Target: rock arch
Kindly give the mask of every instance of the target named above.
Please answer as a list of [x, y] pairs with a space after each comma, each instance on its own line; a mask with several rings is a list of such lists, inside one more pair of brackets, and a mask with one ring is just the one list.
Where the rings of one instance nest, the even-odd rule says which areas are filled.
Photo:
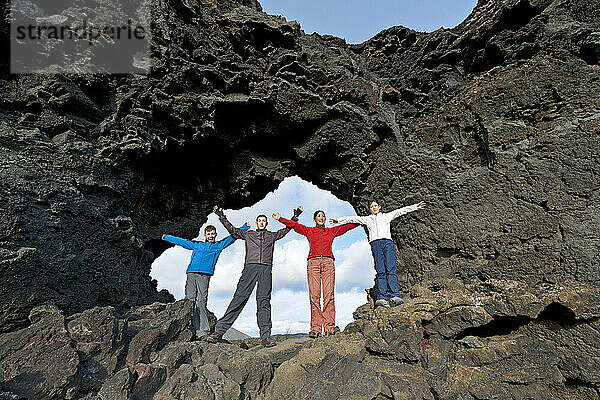
[[[350, 202], [357, 210], [374, 195], [391, 208], [420, 198], [430, 203], [430, 212], [394, 227], [395, 240], [403, 250], [403, 267], [415, 283], [442, 277], [481, 281], [497, 278], [516, 279], [532, 284], [572, 280], [598, 285], [598, 151], [598, 70], [594, 66], [596, 20], [581, 12], [584, 1], [481, 0], [471, 15], [456, 28], [421, 34], [402, 27], [389, 28], [361, 45], [349, 45], [334, 37], [304, 34], [296, 23], [262, 13], [256, 2], [181, 2], [177, 0], [162, 0], [151, 3], [157, 17], [153, 50], [155, 68], [150, 76], [15, 76], [2, 69], [2, 92], [0, 212], [2, 331], [23, 325], [32, 306], [51, 301], [71, 314], [96, 305], [132, 306], [167, 297], [157, 294], [148, 275], [151, 261], [161, 246], [155, 239], [165, 230], [190, 236], [216, 201], [231, 208], [253, 203], [287, 176], [298, 175]], [[527, 19], [511, 20], [511, 10], [527, 9]]]

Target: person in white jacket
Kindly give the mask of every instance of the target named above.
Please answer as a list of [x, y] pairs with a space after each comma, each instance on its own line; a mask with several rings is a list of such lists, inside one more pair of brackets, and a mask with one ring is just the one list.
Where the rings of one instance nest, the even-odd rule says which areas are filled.
[[329, 219], [331, 224], [342, 224], [353, 223], [367, 226], [369, 241], [371, 247], [376, 273], [376, 280], [379, 293], [375, 305], [377, 306], [390, 307], [390, 303], [395, 306], [403, 303], [400, 293], [399, 285], [396, 266], [396, 248], [392, 240], [391, 235], [390, 224], [393, 219], [405, 214], [425, 208], [425, 203], [421, 202], [385, 213], [381, 212], [381, 208], [377, 201], [371, 201], [369, 204], [371, 215], [367, 216], [353, 216], [334, 218]]

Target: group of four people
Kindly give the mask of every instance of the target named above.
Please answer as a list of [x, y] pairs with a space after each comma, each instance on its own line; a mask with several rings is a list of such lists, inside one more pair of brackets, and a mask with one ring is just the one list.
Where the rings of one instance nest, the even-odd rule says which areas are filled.
[[[311, 317], [309, 337], [316, 338], [322, 335], [332, 335], [341, 331], [335, 324], [335, 305], [334, 300], [335, 270], [332, 243], [335, 238], [360, 225], [366, 226], [374, 260], [378, 292], [376, 306], [391, 307], [402, 303], [396, 268], [396, 248], [391, 238], [390, 223], [395, 217], [424, 208], [426, 203], [421, 202], [386, 213], [381, 212], [381, 208], [377, 201], [371, 201], [369, 205], [370, 215], [333, 218], [329, 220], [333, 227], [325, 227], [326, 219], [324, 211], [318, 210], [312, 215], [316, 226], [310, 227], [298, 223], [298, 218], [303, 211], [301, 207], [296, 208], [291, 219], [282, 218], [279, 213], [273, 213], [272, 217], [286, 226], [275, 232], [267, 230], [268, 221], [266, 215], [259, 215], [256, 219], [256, 230], [251, 230], [247, 223], [238, 228], [232, 225], [218, 206], [214, 206], [213, 211], [231, 235], [220, 241], [216, 241], [216, 228], [210, 224], [204, 231], [205, 241], [191, 241], [168, 235], [163, 235], [163, 240], [193, 251], [187, 270], [185, 297], [194, 301], [194, 309], [191, 324], [195, 338], [215, 343], [221, 341], [224, 334], [233, 324], [243, 309], [256, 285], [257, 321], [263, 346], [272, 347], [276, 343], [270, 338], [272, 325], [271, 320], [272, 266], [275, 242], [285, 236], [292, 229], [307, 238], [310, 246], [307, 268]], [[214, 332], [210, 333], [207, 305], [209, 283], [220, 253], [237, 239], [244, 239], [246, 251], [244, 267], [232, 299], [225, 313], [217, 322]], [[321, 291], [324, 299], [321, 305]]]

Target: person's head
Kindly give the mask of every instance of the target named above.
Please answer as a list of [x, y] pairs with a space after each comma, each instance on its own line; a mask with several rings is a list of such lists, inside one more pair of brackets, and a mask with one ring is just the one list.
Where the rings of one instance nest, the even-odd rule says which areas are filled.
[[215, 226], [211, 225], [207, 225], [205, 229], [204, 234], [206, 241], [211, 242], [215, 242], [216, 238], [216, 230]]
[[313, 218], [317, 226], [324, 226], [326, 219], [326, 217], [324, 211], [320, 210], [314, 211]]
[[259, 215], [258, 215], [256, 219], [256, 225], [258, 229], [265, 229], [268, 224], [267, 216], [263, 214]]
[[370, 212], [374, 215], [380, 212], [381, 208], [377, 201], [373, 200], [369, 202], [369, 208]]

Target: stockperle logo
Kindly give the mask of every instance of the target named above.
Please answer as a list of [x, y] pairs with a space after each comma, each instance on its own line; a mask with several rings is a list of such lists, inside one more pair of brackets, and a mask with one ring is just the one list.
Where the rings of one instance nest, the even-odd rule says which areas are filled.
[[96, 0], [11, 0], [11, 73], [74, 74], [99, 73], [148, 73], [150, 68], [150, 0], [126, 0], [118, 1]]

